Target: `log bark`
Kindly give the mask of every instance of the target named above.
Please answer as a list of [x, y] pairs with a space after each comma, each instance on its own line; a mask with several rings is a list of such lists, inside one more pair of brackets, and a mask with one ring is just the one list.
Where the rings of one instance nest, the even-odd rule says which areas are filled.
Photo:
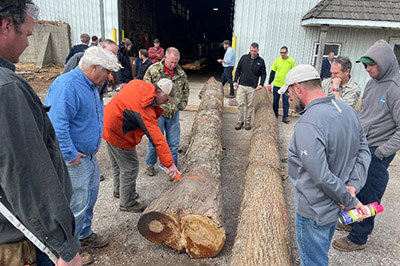
[[283, 189], [279, 153], [279, 145], [278, 128], [277, 123], [267, 91], [265, 89], [257, 91], [254, 102], [255, 118], [255, 125], [252, 136], [250, 149], [248, 157], [248, 166], [246, 172], [244, 189], [238, 226], [233, 248], [230, 265], [235, 266], [271, 265], [278, 266], [280, 265], [285, 266], [293, 265], [293, 262], [289, 245], [288, 217]]
[[222, 157], [222, 146], [221, 131], [222, 125], [223, 91], [222, 86], [214, 78], [210, 78], [201, 91], [201, 102], [192, 127], [191, 139], [181, 171], [181, 178], [169, 190], [165, 191], [148, 206], [138, 222], [138, 229], [141, 234], [150, 241], [163, 243], [175, 249], [186, 252], [193, 258], [214, 257], [223, 249], [226, 237], [225, 229], [222, 221], [223, 217], [222, 208], [222, 193], [220, 179], [220, 168]]

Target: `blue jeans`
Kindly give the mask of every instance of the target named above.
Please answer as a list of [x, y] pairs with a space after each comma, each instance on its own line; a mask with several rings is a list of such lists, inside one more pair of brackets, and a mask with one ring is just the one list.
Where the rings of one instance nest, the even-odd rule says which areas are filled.
[[[158, 125], [162, 133], [164, 134], [170, 149], [175, 165], [178, 166], [178, 152], [180, 141], [180, 130], [179, 115], [179, 111], [177, 111], [172, 119], [168, 119], [161, 115], [158, 119]], [[155, 147], [154, 147], [149, 140], [148, 145], [147, 156], [146, 161], [146, 165], [149, 166], [156, 164], [157, 160], [157, 155]]]
[[[274, 86], [273, 89], [273, 109], [276, 116], [277, 117], [278, 117], [278, 113], [280, 96], [281, 96], [278, 92], [278, 90], [281, 88], [279, 87]], [[289, 97], [284, 94], [282, 95], [283, 113], [283, 117], [288, 117], [289, 103]]]
[[37, 261], [36, 259], [37, 266], [54, 266], [54, 264], [49, 258], [46, 254], [37, 248], [36, 249]]
[[221, 82], [223, 87], [226, 83], [227, 82], [229, 82], [230, 90], [230, 95], [234, 95], [234, 90], [232, 76], [232, 72], [234, 67], [224, 67], [223, 73], [221, 77]]
[[93, 209], [98, 197], [100, 178], [100, 171], [96, 155], [88, 155], [82, 159], [81, 164], [68, 166], [68, 170], [71, 180], [73, 192], [70, 206], [75, 218], [76, 227], [75, 230], [75, 235], [80, 239], [86, 238], [92, 234], [92, 230], [91, 228], [93, 216]]
[[330, 247], [331, 241], [335, 231], [337, 225], [337, 221], [321, 226], [317, 225], [315, 221], [311, 219], [306, 218], [296, 213], [296, 238], [300, 256], [302, 266], [306, 266], [310, 265], [317, 266], [328, 266], [329, 264], [328, 252]]
[[[389, 178], [389, 174], [387, 170], [391, 162], [394, 158], [395, 154], [384, 158], [383, 160], [378, 159], [375, 155], [376, 147], [370, 147], [371, 157], [371, 161], [368, 172], [367, 180], [364, 186], [356, 196], [363, 204], [367, 204], [372, 203], [376, 201], [380, 203], [386, 188]], [[368, 239], [368, 235], [372, 233], [374, 226], [374, 222], [375, 216], [368, 218], [359, 223], [354, 223], [351, 231], [347, 238], [351, 241], [356, 244], [361, 245], [366, 243]]]

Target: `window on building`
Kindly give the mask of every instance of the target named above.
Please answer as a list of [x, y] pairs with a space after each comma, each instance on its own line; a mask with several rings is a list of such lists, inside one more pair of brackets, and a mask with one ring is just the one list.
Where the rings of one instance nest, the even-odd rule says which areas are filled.
[[400, 44], [395, 44], [394, 47], [394, 52], [396, 56], [399, 66], [400, 66]]
[[[339, 43], [327, 43], [326, 42], [325, 47], [323, 54], [323, 59], [327, 58], [330, 52], [334, 52], [335, 56], [336, 57], [340, 55], [341, 49], [341, 44]], [[313, 51], [312, 64], [314, 66], [315, 66], [319, 49], [319, 43], [314, 43]]]
[[400, 67], [400, 38], [398, 37], [390, 37], [389, 39], [389, 43], [393, 48], [395, 54]]

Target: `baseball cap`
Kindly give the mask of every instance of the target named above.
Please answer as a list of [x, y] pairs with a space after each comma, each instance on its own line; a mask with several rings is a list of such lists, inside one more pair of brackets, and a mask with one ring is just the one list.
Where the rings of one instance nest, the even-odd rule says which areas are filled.
[[175, 93], [174, 89], [174, 85], [172, 81], [170, 79], [162, 78], [156, 84], [158, 88], [166, 94], [168, 95], [168, 102], [171, 103], [175, 103], [175, 99], [174, 95]]
[[359, 62], [367, 64], [368, 63], [375, 63], [375, 61], [368, 57], [362, 57], [355, 62], [357, 63], [361, 63]]
[[231, 44], [229, 40], [224, 40], [222, 44], [225, 45], [225, 44], [230, 45]]
[[300, 65], [290, 70], [286, 76], [286, 80], [284, 86], [281, 87], [278, 91], [279, 94], [283, 94], [287, 91], [288, 87], [292, 85], [296, 82], [304, 82], [306, 81], [320, 79], [319, 73], [317, 71], [313, 66], [309, 65]]
[[154, 43], [160, 43], [160, 40], [157, 38], [155, 38], [153, 42]]

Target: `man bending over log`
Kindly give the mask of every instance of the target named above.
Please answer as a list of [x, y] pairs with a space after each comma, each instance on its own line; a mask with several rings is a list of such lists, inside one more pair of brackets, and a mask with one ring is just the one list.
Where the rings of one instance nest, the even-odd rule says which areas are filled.
[[319, 74], [312, 65], [301, 65], [290, 70], [286, 77], [285, 85], [277, 92], [281, 94], [288, 92], [290, 99], [294, 102], [296, 111], [302, 115], [296, 124], [293, 135], [288, 147], [288, 174], [292, 182], [296, 209], [296, 237], [302, 265], [328, 265], [328, 251], [337, 223], [337, 217], [341, 209], [349, 209], [354, 208], [364, 210], [363, 204], [354, 196], [365, 184], [369, 165], [371, 158], [364, 132], [354, 109], [344, 102], [336, 99], [333, 95], [327, 98], [321, 86]]
[[140, 142], [145, 133], [148, 138], [150, 143], [154, 145], [161, 162], [165, 166], [169, 169], [168, 176], [173, 177], [179, 172], [174, 162], [168, 145], [158, 125], [157, 119], [162, 115], [163, 111], [159, 106], [162, 104], [173, 103], [174, 99], [174, 90], [173, 81], [163, 78], [154, 84], [138, 80], [134, 80], [129, 83], [117, 94], [112, 99], [105, 108], [104, 117], [104, 130], [103, 137], [106, 141], [109, 155], [111, 161], [113, 172], [113, 181], [114, 185], [113, 192], [114, 197], [120, 198], [120, 211], [133, 212], [141, 212], [147, 207], [135, 200], [140, 196], [136, 193], [136, 180], [139, 168], [139, 164], [137, 156], [136, 147]]

